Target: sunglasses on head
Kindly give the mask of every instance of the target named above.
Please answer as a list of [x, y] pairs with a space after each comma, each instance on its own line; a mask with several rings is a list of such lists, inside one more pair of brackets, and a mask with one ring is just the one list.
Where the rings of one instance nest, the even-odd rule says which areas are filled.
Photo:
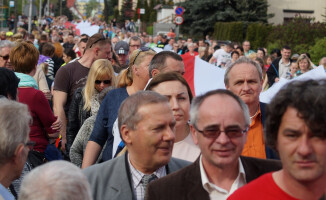
[[2, 56], [3, 60], [8, 60], [9, 59], [9, 55], [5, 55], [5, 56], [0, 55], [1, 58]]
[[153, 49], [146, 47], [142, 47], [138, 49], [138, 52], [136, 56], [135, 57], [134, 62], [133, 60], [133, 65], [134, 65], [137, 58], [141, 52], [145, 52], [150, 50], [154, 50]]
[[111, 80], [95, 80], [95, 84], [99, 85], [100, 84], [103, 82], [105, 84], [110, 84], [111, 82]]
[[96, 40], [91, 44], [89, 48], [92, 48], [93, 45], [102, 40], [103, 40], [107, 39], [103, 36], [102, 37]]

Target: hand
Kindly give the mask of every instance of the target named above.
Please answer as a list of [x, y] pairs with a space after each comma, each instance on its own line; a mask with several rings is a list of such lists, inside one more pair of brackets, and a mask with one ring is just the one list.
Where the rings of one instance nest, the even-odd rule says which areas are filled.
[[278, 82], [279, 80], [279, 78], [277, 76], [275, 79], [275, 82]]
[[50, 92], [50, 91], [46, 92], [43, 92], [47, 100], [51, 100], [52, 96]]
[[57, 132], [60, 132], [60, 130], [62, 126], [62, 122], [58, 116], [54, 116], [57, 118], [55, 122], [53, 123], [51, 127], [53, 130], [53, 131]]

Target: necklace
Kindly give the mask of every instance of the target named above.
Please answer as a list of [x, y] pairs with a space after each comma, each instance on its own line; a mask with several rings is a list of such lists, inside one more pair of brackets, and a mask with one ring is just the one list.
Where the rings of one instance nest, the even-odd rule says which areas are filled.
[[256, 113], [252, 116], [250, 116], [250, 119], [254, 118], [257, 114], [259, 109], [257, 109]]

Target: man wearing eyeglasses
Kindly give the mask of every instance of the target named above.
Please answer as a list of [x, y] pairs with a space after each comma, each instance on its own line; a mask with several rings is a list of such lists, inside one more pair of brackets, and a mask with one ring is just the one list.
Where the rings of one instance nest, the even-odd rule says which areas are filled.
[[[28, 155], [29, 149], [34, 143], [28, 141], [29, 137], [29, 124], [32, 119], [29, 112], [27, 105], [22, 104], [17, 102], [1, 98], [0, 101], [0, 144], [0, 199], [9, 200], [15, 200], [14, 196], [10, 193], [9, 193], [8, 189], [11, 184], [15, 179], [19, 178], [21, 174]], [[13, 191], [14, 187], [10, 187], [11, 191]]]
[[150, 184], [148, 188], [147, 199], [165, 199], [169, 200], [176, 199], [208, 199], [217, 199], [221, 200], [225, 199], [237, 189], [265, 173], [281, 169], [280, 161], [266, 160], [240, 156], [246, 140], [248, 128], [250, 123], [249, 112], [246, 104], [238, 97], [231, 92], [226, 90], [215, 90], [195, 98], [192, 103], [190, 113], [190, 120], [192, 136], [195, 142], [201, 149], [201, 156], [191, 165], [173, 174], [167, 176]]
[[13, 70], [13, 67], [10, 62], [9, 54], [12, 47], [14, 47], [14, 43], [11, 42], [7, 40], [5, 40], [0, 42], [0, 67], [4, 67], [10, 70]]
[[[90, 68], [94, 61], [98, 59], [105, 59], [112, 60], [111, 45], [110, 40], [105, 38], [102, 34], [95, 34], [88, 39], [83, 57], [76, 61], [68, 64], [60, 68], [57, 73], [54, 81], [53, 104], [53, 108], [55, 115], [58, 115], [63, 122], [66, 122], [66, 118], [72, 98], [76, 89], [85, 85]], [[66, 123], [63, 123], [61, 134], [62, 138], [62, 150], [65, 150], [66, 138]]]
[[135, 36], [134, 36], [130, 38], [129, 43], [129, 55], [131, 55], [133, 51], [139, 49], [141, 46], [141, 39], [139, 37]]

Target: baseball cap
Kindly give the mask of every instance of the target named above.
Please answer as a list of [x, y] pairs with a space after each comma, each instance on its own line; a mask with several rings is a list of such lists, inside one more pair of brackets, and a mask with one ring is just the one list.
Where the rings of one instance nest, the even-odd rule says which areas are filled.
[[129, 51], [129, 46], [127, 42], [123, 41], [118, 41], [120, 42], [117, 42], [114, 48], [114, 49], [117, 55], [118, 54], [123, 54], [127, 55]]
[[86, 49], [87, 49], [91, 48], [94, 44], [101, 40], [105, 40], [106, 38], [102, 35], [104, 34], [99, 33], [92, 35], [88, 40], [86, 45]]

